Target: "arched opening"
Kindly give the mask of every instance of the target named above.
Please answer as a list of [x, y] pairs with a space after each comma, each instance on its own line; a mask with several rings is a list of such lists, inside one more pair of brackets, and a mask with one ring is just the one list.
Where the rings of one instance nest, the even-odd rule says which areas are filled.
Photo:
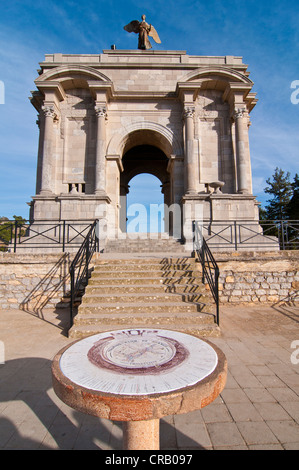
[[170, 205], [170, 191], [169, 174], [167, 170], [168, 163], [168, 159], [164, 152], [159, 148], [153, 145], [137, 145], [130, 148], [123, 156], [122, 161], [124, 170], [121, 174], [120, 187], [121, 206], [120, 217], [120, 227], [123, 232], [134, 233], [160, 233], [165, 231], [169, 232], [169, 225], [167, 221], [164, 221], [164, 204]]
[[148, 173], [144, 173], [134, 176], [130, 182], [129, 187], [130, 189], [127, 198], [127, 233], [159, 233], [164, 232], [164, 197], [161, 191], [161, 181], [156, 177]]

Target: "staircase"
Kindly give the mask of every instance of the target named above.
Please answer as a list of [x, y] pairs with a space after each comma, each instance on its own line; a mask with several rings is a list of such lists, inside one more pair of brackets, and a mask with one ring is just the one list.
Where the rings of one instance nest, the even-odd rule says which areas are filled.
[[[118, 255], [116, 250], [112, 253], [96, 254], [93, 260], [93, 270], [72, 327], [69, 331], [69, 337], [78, 339], [105, 331], [124, 328], [149, 328], [170, 329], [200, 336], [219, 336], [220, 332], [219, 328], [215, 322], [215, 306], [209, 290], [202, 284], [201, 279], [200, 263], [185, 254], [181, 256], [176, 255], [170, 256], [164, 254], [151, 252], [149, 245], [143, 246], [149, 253], [145, 254], [141, 253], [136, 245], [133, 253], [133, 244], [127, 244], [125, 248], [130, 251]], [[185, 249], [176, 245], [177, 249]]]
[[157, 253], [186, 254], [185, 246], [182, 241], [162, 233], [152, 234], [150, 238], [145, 234], [140, 233], [136, 234], [127, 234], [126, 239], [121, 239], [109, 240], [106, 244], [104, 251], [106, 253]]

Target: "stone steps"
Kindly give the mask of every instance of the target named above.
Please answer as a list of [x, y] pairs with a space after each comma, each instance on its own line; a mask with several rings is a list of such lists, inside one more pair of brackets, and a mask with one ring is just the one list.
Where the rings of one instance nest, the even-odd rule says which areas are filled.
[[93, 270], [72, 327], [69, 332], [70, 338], [80, 338], [112, 329], [136, 327], [143, 327], [173, 329], [203, 336], [219, 336], [219, 329], [215, 322], [215, 307], [211, 294], [201, 282], [200, 264], [193, 258], [158, 258], [104, 259], [100, 257], [93, 262]]
[[97, 303], [85, 302], [85, 304], [80, 306], [80, 316], [91, 313], [99, 313], [106, 312], [107, 314], [112, 313], [117, 313], [122, 312], [125, 316], [127, 313], [134, 314], [141, 311], [148, 312], [166, 312], [170, 313], [189, 312], [199, 312], [204, 309], [207, 311], [211, 309], [212, 311], [212, 306], [202, 303], [203, 304], [188, 302], [190, 303], [170, 302], [157, 303], [149, 302], [138, 302], [133, 302], [122, 303], [118, 302], [113, 304], [111, 303]]
[[106, 271], [100, 274], [96, 272], [94, 272], [90, 283], [99, 278], [109, 278], [114, 279], [119, 278], [123, 278], [125, 272], [126, 277], [133, 279], [147, 278], [149, 277], [164, 280], [170, 281], [171, 279], [175, 282], [177, 282], [181, 279], [188, 279], [194, 277], [201, 283], [201, 275], [193, 272], [190, 270], [183, 272], [170, 272], [158, 270], [150, 271], [150, 276], [148, 270], [138, 271], [127, 270], [121, 271], [113, 269], [110, 271], [112, 272]]
[[[131, 302], [166, 303], [164, 302], [180, 303], [184, 302], [201, 303], [202, 294], [191, 294], [155, 293], [150, 292], [144, 293], [133, 293], [117, 294], [94, 294], [90, 295], [84, 294], [81, 305], [83, 306], [90, 303], [94, 304], [98, 304], [103, 302], [108, 303], [119, 303], [126, 304]], [[203, 301], [207, 301], [206, 297], [203, 297]]]
[[[174, 325], [179, 321], [182, 323], [186, 323], [194, 325], [198, 324], [199, 319], [201, 319], [203, 324], [213, 324], [214, 320], [213, 315], [201, 314], [198, 312], [184, 312], [186, 313], [179, 312], [170, 316], [169, 313], [164, 311], [156, 313], [150, 312], [145, 312], [142, 310], [139, 314], [135, 313], [134, 317], [130, 317], [131, 326], [139, 326], [141, 323], [145, 328], [145, 326], [154, 324], [159, 325], [160, 323]], [[111, 326], [111, 321], [117, 325], [121, 325], [128, 322], [127, 317], [122, 313], [115, 313], [108, 315], [106, 313], [95, 313], [82, 316], [79, 321], [75, 316], [74, 324], [77, 324], [78, 320], [80, 325], [98, 324]]]
[[123, 271], [137, 271], [142, 268], [146, 267], [149, 270], [164, 271], [168, 272], [169, 271], [177, 271], [194, 270], [194, 263], [173, 263], [169, 264], [166, 262], [157, 261], [153, 260], [146, 263], [141, 263], [140, 260], [134, 260], [129, 264], [127, 265], [122, 262], [124, 260], [113, 260], [114, 264], [110, 265], [106, 262], [103, 262], [103, 264], [96, 264], [97, 267], [101, 267], [101, 272], [118, 270], [120, 266]]
[[188, 295], [195, 294], [203, 296], [206, 295], [201, 286], [194, 284], [167, 284], [161, 283], [159, 286], [155, 283], [146, 283], [138, 284], [132, 283], [132, 279], [129, 279], [127, 283], [125, 279], [122, 279], [123, 283], [114, 284], [114, 280], [112, 285], [107, 283], [107, 279], [105, 284], [93, 284], [89, 285], [86, 289], [85, 294], [91, 297], [98, 294], [100, 290], [108, 294], [122, 294], [139, 293], [143, 294], [145, 293], [158, 294], [165, 293], [190, 294]]
[[127, 234], [125, 238], [123, 239], [108, 240], [103, 251], [106, 253], [146, 253], [150, 252], [155, 253], [159, 252], [163, 253], [178, 253], [182, 254], [186, 253], [185, 247], [182, 241], [166, 235], [164, 234]]
[[147, 285], [148, 287], [152, 285], [156, 286], [158, 285], [162, 287], [166, 290], [173, 289], [173, 290], [180, 289], [190, 288], [194, 286], [200, 287], [196, 282], [201, 282], [201, 278], [192, 277], [181, 279], [182, 278], [174, 279], [166, 279], [143, 277], [113, 277], [113, 276], [109, 278], [107, 277], [104, 278], [90, 279], [87, 290], [95, 288], [96, 289], [102, 286], [104, 290], [104, 287], [110, 285], [116, 286], [143, 286]]
[[188, 334], [194, 335], [200, 337], [214, 337], [219, 336], [219, 328], [214, 326], [215, 324], [204, 324], [191, 325], [184, 323], [180, 323], [177, 321], [175, 325], [167, 323], [150, 323], [147, 325], [142, 324], [134, 325], [130, 320], [121, 324], [109, 322], [109, 324], [100, 324], [80, 325], [79, 329], [75, 324], [72, 328], [73, 329], [72, 333], [71, 338], [77, 339], [81, 339], [85, 337], [101, 333], [107, 331], [122, 329], [129, 329], [136, 326], [137, 327], [157, 328], [167, 330], [173, 330], [182, 332]]

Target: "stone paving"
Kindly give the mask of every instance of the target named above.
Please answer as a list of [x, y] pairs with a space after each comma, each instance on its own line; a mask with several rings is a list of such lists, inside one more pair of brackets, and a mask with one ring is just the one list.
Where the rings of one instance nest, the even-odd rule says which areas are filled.
[[[275, 450], [299, 450], [299, 309], [294, 307], [264, 306], [226, 306], [221, 307], [221, 337], [212, 339], [226, 354], [229, 367], [228, 381], [223, 393], [213, 403], [201, 410], [182, 415], [167, 417], [161, 420], [161, 450], [179, 449], [236, 450], [256, 449]], [[0, 365], [0, 449], [56, 449], [117, 450], [122, 448], [122, 424], [82, 414], [70, 408], [59, 400], [53, 391], [51, 383], [51, 360], [58, 351], [73, 340], [66, 337], [64, 328], [68, 320], [68, 310], [54, 311], [49, 309], [42, 312], [31, 312], [0, 310], [0, 345], [4, 347], [5, 363]]]

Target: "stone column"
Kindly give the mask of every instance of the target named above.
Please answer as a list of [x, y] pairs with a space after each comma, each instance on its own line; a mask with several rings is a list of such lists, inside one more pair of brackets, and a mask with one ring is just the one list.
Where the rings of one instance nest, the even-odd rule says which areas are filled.
[[46, 105], [41, 108], [44, 113], [44, 125], [43, 148], [43, 153], [41, 175], [41, 187], [40, 194], [52, 194], [52, 167], [53, 163], [52, 158], [53, 148], [52, 144], [53, 134], [53, 121], [56, 116], [54, 105]]
[[249, 193], [248, 184], [248, 176], [247, 172], [250, 171], [247, 164], [247, 158], [245, 145], [246, 141], [245, 131], [244, 126], [244, 117], [245, 110], [239, 108], [234, 111], [235, 128], [236, 136], [236, 155], [237, 177], [237, 183], [238, 193]]
[[95, 110], [97, 118], [97, 133], [96, 156], [95, 179], [95, 194], [102, 195], [106, 194], [106, 142], [105, 121], [107, 117], [106, 108], [104, 105], [96, 105]]
[[125, 233], [126, 232], [127, 218], [127, 195], [129, 192], [129, 187], [128, 185], [120, 184], [120, 204], [119, 223], [119, 227], [121, 231]]
[[160, 419], [149, 419], [151, 420], [137, 421], [125, 421], [123, 427], [124, 431], [124, 435], [123, 440], [125, 450], [160, 450], [160, 444], [159, 440], [160, 436]]
[[197, 173], [194, 158], [194, 151], [193, 147], [194, 139], [194, 120], [193, 122], [194, 111], [195, 111], [193, 106], [187, 106], [184, 108], [185, 130], [185, 161], [184, 165], [185, 169], [185, 190], [186, 194], [196, 194], [196, 177]]
[[173, 214], [170, 210], [171, 202], [171, 190], [170, 183], [171, 182], [167, 181], [161, 185], [161, 191], [163, 195], [164, 193], [164, 231], [168, 233], [170, 233], [172, 226], [172, 218]]

